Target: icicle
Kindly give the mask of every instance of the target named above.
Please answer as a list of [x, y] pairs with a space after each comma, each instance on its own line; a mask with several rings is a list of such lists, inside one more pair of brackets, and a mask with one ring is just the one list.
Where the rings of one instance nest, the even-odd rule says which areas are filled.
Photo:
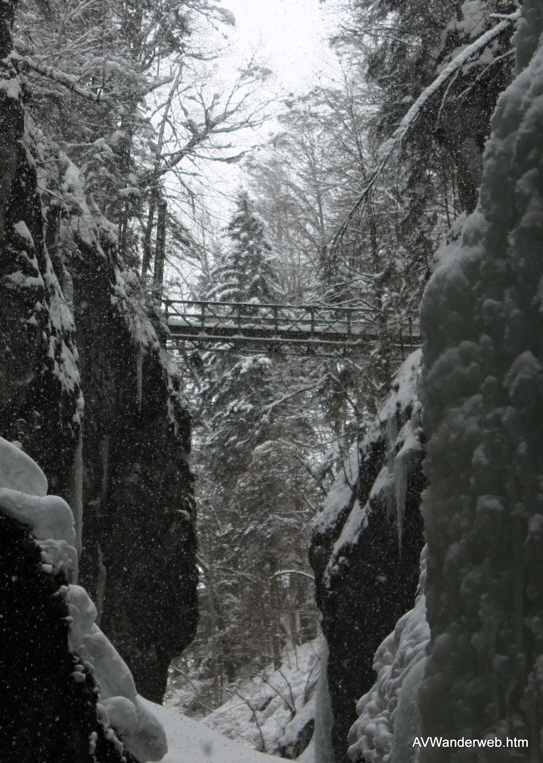
[[136, 362], [137, 391], [138, 407], [138, 411], [141, 412], [142, 400], [143, 374], [143, 348], [144, 347], [140, 346], [139, 351]]
[[100, 445], [100, 451], [102, 466], [101, 496], [102, 502], [105, 498], [107, 490], [109, 473], [109, 451], [110, 439], [109, 435], [106, 435]]
[[322, 648], [320, 670], [317, 688], [315, 712], [315, 730], [314, 734], [315, 746], [315, 763], [333, 763], [334, 759], [334, 755], [332, 745], [332, 733], [333, 717], [327, 677], [328, 657], [328, 648], [326, 639], [323, 636], [323, 644]]
[[398, 548], [401, 555], [403, 528], [403, 520], [405, 509], [407, 490], [408, 473], [407, 452], [403, 450], [397, 455], [394, 461], [393, 473], [394, 481], [394, 489], [396, 513], [396, 519], [398, 543]]
[[[82, 550], [83, 503], [83, 432], [80, 428], [78, 444], [74, 456], [69, 485], [69, 502], [73, 512], [76, 536], [76, 549], [79, 556]], [[72, 582], [77, 583], [76, 578]]]
[[98, 567], [98, 571], [96, 587], [96, 608], [97, 612], [96, 621], [97, 625], [100, 625], [101, 617], [102, 617], [106, 583], [107, 577], [107, 569], [104, 563], [104, 559], [102, 550], [99, 542], [97, 546]]

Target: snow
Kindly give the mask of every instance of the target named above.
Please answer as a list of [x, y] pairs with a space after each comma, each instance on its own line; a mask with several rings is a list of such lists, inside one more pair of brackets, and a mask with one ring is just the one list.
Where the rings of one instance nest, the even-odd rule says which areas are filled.
[[424, 659], [429, 638], [424, 591], [426, 576], [425, 553], [424, 549], [421, 556], [421, 573], [415, 606], [399, 620], [394, 630], [382, 643], [376, 651], [373, 667], [377, 674], [377, 679], [373, 687], [357, 703], [358, 720], [354, 723], [349, 733], [349, 756], [354, 760], [359, 760], [361, 756], [368, 763], [407, 763], [408, 758], [400, 756], [412, 749], [411, 738], [418, 729], [418, 719], [416, 715], [416, 694], [421, 678], [421, 663]]
[[47, 481], [41, 469], [16, 445], [0, 438], [0, 510], [6, 515], [17, 521], [29, 526], [42, 552], [42, 560], [46, 571], [58, 570], [62, 568], [74, 578], [77, 574], [77, 554], [75, 549], [76, 539], [72, 513], [69, 507], [62, 498], [47, 495]]
[[84, 589], [76, 585], [70, 585], [64, 593], [71, 617], [69, 642], [71, 650], [79, 656], [83, 663], [93, 674], [99, 687], [99, 699], [102, 716], [115, 730], [130, 753], [142, 763], [146, 761], [161, 761], [167, 750], [167, 743], [164, 730], [137, 692], [131, 673], [119, 654], [100, 629], [95, 623], [97, 612], [94, 604]]
[[258, 752], [248, 747], [244, 747], [209, 728], [200, 722], [181, 715], [176, 710], [166, 707], [157, 705], [142, 699], [143, 706], [155, 715], [164, 727], [168, 742], [168, 752], [164, 758], [162, 763], [266, 763], [277, 762], [278, 758]]
[[[143, 360], [143, 355], [152, 349], [159, 350], [160, 346], [156, 332], [149, 318], [146, 300], [142, 298], [142, 285], [136, 273], [131, 270], [121, 270], [115, 268], [113, 289], [112, 304], [119, 304], [122, 310], [122, 314], [127, 323], [136, 346], [140, 348], [140, 356], [137, 361], [137, 373], [140, 374], [140, 365]], [[138, 387], [138, 396], [140, 391]]]
[[272, 667], [253, 677], [239, 680], [229, 688], [232, 698], [205, 718], [205, 724], [233, 739], [238, 739], [259, 749], [265, 746], [265, 751], [277, 753], [281, 747], [286, 747], [294, 743], [304, 725], [310, 721], [314, 714], [314, 697], [319, 671], [322, 639], [318, 639], [294, 648], [287, 646], [283, 652], [281, 668], [275, 671]]
[[26, 492], [32, 495], [42, 497], [47, 495], [48, 486], [46, 476], [36, 463], [15, 444], [11, 443], [0, 437], [0, 487], [22, 492]]
[[484, 0], [467, 0], [469, 1], [462, 3], [460, 17], [452, 21], [446, 28], [446, 33], [457, 32], [461, 38], [466, 37], [472, 39], [478, 36], [484, 31], [488, 17], [488, 6]]
[[343, 510], [348, 507], [352, 499], [353, 489], [358, 482], [359, 460], [358, 448], [353, 448], [345, 460], [340, 474], [331, 487], [324, 501], [322, 510], [313, 522], [313, 528], [315, 531], [324, 532], [326, 528], [335, 524]]
[[[70, 649], [81, 659], [83, 665], [93, 674], [98, 686], [100, 703], [98, 709], [101, 720], [112, 725], [126, 747], [140, 763], [161, 760], [168, 749], [164, 730], [137, 692], [131, 673], [118, 653], [96, 624], [96, 608], [84, 589], [73, 584], [59, 589], [65, 597], [71, 617], [69, 640]], [[42, 570], [48, 574], [61, 570], [76, 575], [77, 566], [76, 537], [72, 512], [67, 503], [60, 497], [47, 495], [47, 481], [42, 471], [17, 445], [0, 438], [0, 511], [17, 521], [29, 526], [41, 550]], [[77, 666], [73, 675], [75, 682], [84, 680], [83, 667]]]
[[[406, 359], [393, 380], [392, 391], [379, 412], [374, 423], [363, 442], [352, 450], [343, 464], [343, 468], [326, 497], [322, 511], [313, 522], [314, 532], [324, 533], [344, 522], [335, 543], [325, 573], [325, 581], [329, 581], [340, 567], [346, 546], [355, 545], [367, 522], [369, 512], [376, 501], [383, 499], [388, 508], [390, 521], [395, 521], [401, 549], [403, 516], [405, 507], [407, 477], [411, 463], [420, 457], [421, 407], [417, 399], [417, 390], [420, 361], [420, 349]], [[357, 498], [360, 464], [364, 462], [364, 454], [372, 452], [384, 435], [386, 449], [385, 462], [374, 483], [366, 503], [363, 507]], [[405, 421], [398, 433], [397, 425]], [[409, 411], [411, 416], [405, 420]]]
[[43, 280], [41, 276], [42, 275], [32, 276], [25, 275], [22, 271], [18, 270], [4, 276], [4, 283], [8, 284], [13, 287], [30, 289], [43, 287]]
[[34, 248], [34, 244], [32, 236], [25, 222], [23, 221], [19, 221], [12, 226], [17, 235], [28, 242], [32, 251]]
[[19, 80], [15, 77], [7, 79], [4, 78], [0, 79], [0, 89], [4, 92], [6, 97], [12, 99], [16, 99], [20, 98], [21, 94], [21, 90]]
[[[527, 63], [535, 50], [534, 58], [499, 99], [484, 159], [484, 174], [478, 211], [467, 220], [461, 245], [433, 274], [422, 301], [421, 322], [425, 338], [422, 386], [428, 453], [425, 468], [430, 484], [422, 500], [428, 546], [427, 614], [432, 636], [425, 676], [420, 691], [421, 721], [425, 734], [474, 738], [518, 736], [529, 740], [531, 760], [541, 758], [542, 647], [539, 627], [543, 617], [543, 537], [540, 531], [543, 517], [543, 443], [540, 423], [543, 418], [543, 366], [540, 285], [543, 278], [543, 135], [541, 128], [543, 117], [543, 4], [538, 0], [525, 0], [517, 38], [519, 63]], [[421, 752], [423, 761], [437, 760], [436, 753]], [[466, 758], [452, 751], [447, 759], [453, 763]]]

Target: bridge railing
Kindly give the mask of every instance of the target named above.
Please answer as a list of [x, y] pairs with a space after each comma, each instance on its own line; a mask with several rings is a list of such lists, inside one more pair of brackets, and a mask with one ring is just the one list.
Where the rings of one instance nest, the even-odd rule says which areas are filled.
[[343, 344], [358, 344], [364, 340], [387, 336], [398, 339], [401, 343], [414, 344], [418, 337], [418, 323], [415, 319], [365, 307], [352, 308], [326, 305], [292, 305], [227, 302], [215, 302], [200, 300], [164, 300], [164, 312], [172, 336], [183, 338], [191, 337], [216, 341], [221, 339], [268, 338], [276, 341], [317, 342]]

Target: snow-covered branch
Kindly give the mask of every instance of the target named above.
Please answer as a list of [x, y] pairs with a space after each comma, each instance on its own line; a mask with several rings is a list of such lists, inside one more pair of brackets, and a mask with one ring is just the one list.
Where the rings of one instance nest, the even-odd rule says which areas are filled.
[[520, 9], [505, 17], [497, 24], [468, 45], [454, 58], [449, 62], [432, 82], [418, 97], [404, 116], [399, 125], [390, 138], [383, 143], [379, 149], [377, 166], [371, 175], [359, 198], [335, 236], [331, 246], [336, 243], [343, 234], [356, 213], [366, 199], [394, 153], [417, 122], [425, 107], [435, 94], [473, 57], [486, 47], [512, 24], [520, 19], [521, 13]]
[[430, 99], [442, 86], [446, 82], [475, 55], [503, 32], [513, 23], [519, 20], [522, 11], [519, 10], [505, 18], [495, 26], [484, 33], [472, 43], [468, 45], [452, 60], [444, 68], [438, 76], [419, 96], [408, 111], [391, 137], [382, 146], [380, 150], [381, 157], [386, 161], [416, 123], [422, 111]]
[[59, 70], [51, 66], [44, 66], [39, 64], [27, 56], [14, 55], [12, 56], [18, 63], [22, 69], [27, 69], [54, 81], [78, 95], [88, 100], [95, 102], [105, 103], [111, 106], [114, 105], [110, 98], [104, 95], [100, 92], [95, 92], [82, 87], [77, 82], [77, 78]]
[[314, 576], [304, 571], [287, 569], [288, 570], [281, 570], [273, 574], [270, 579], [281, 576], [286, 575], [290, 575], [295, 574], [303, 576], [308, 578], [314, 581]]

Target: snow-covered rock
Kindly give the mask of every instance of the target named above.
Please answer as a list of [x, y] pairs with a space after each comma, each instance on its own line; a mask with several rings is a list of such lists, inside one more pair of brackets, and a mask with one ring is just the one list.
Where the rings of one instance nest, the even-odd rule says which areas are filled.
[[95, 623], [96, 615], [96, 608], [84, 589], [76, 585], [69, 585], [66, 594], [66, 598], [72, 619], [70, 627], [70, 647], [93, 673], [99, 687], [101, 705], [105, 709], [108, 720], [120, 736], [127, 749], [142, 763], [146, 761], [160, 761], [167, 751], [167, 745], [164, 731], [137, 694], [135, 685], [131, 672], [117, 651]]
[[[69, 647], [89, 672], [93, 675], [99, 689], [101, 720], [112, 725], [129, 751], [142, 763], [161, 760], [167, 750], [166, 736], [162, 727], [137, 694], [133, 678], [128, 668], [116, 650], [95, 623], [96, 608], [84, 589], [76, 584], [60, 588], [65, 597], [71, 617]], [[0, 438], [0, 512], [14, 520], [29, 527], [42, 551], [43, 572], [71, 572], [76, 562], [74, 521], [70, 508], [60, 497], [44, 495], [48, 485], [39, 467], [15, 445]], [[76, 680], [85, 681], [84, 672], [75, 670]]]
[[41, 549], [44, 568], [48, 571], [58, 571], [63, 570], [70, 579], [77, 579], [77, 560], [75, 528], [72, 512], [64, 500], [56, 496], [47, 496], [47, 481], [44, 474], [31, 458], [20, 449], [18, 445], [0, 438], [0, 510], [7, 516], [23, 524], [29, 526]]
[[315, 707], [315, 691], [319, 675], [322, 637], [292, 649], [288, 647], [284, 649], [281, 668], [276, 670], [272, 667], [253, 677], [236, 681], [228, 690], [232, 697], [204, 719], [205, 724], [232, 739], [239, 740], [244, 744], [251, 744], [257, 749], [291, 758], [298, 757], [308, 744], [313, 734]]
[[[519, 759], [539, 760], [542, 755], [543, 682], [541, 667], [543, 660], [543, 435], [543, 317], [542, 309], [543, 257], [543, 5], [540, 0], [524, 0], [517, 39], [519, 64], [526, 67], [500, 98], [492, 123], [492, 135], [487, 145], [479, 208], [466, 222], [461, 245], [435, 272], [424, 295], [421, 319], [425, 340], [422, 385], [428, 453], [425, 469], [430, 483], [423, 504], [428, 550], [427, 616], [432, 635], [425, 676], [419, 693], [423, 735], [500, 740], [505, 748], [473, 753], [472, 760], [513, 760], [517, 754], [504, 746], [506, 737], [528, 739], [529, 749], [518, 753]], [[425, 748], [420, 753], [423, 763], [467, 761], [469, 752], [461, 749]]]
[[375, 651], [401, 616], [413, 606], [419, 574], [419, 558], [423, 542], [420, 503], [424, 480], [421, 467], [423, 454], [420, 404], [416, 396], [421, 352], [416, 352], [405, 361], [394, 380], [391, 392], [362, 443], [351, 453], [324, 503], [323, 512], [315, 519], [310, 556], [316, 579], [317, 602], [323, 614], [323, 628], [329, 647], [327, 675], [333, 720], [331, 728], [333, 752], [337, 760], [346, 760], [348, 731], [357, 718], [356, 704], [360, 697], [370, 690], [375, 680], [373, 665]]
[[425, 557], [423, 552], [419, 585], [415, 607], [400, 618], [393, 631], [382, 643], [375, 654], [374, 667], [377, 677], [375, 684], [357, 703], [358, 719], [349, 732], [349, 757], [354, 761], [363, 760], [367, 763], [391, 763], [399, 760], [407, 762], [405, 751], [413, 749], [411, 744], [418, 728], [417, 723], [411, 721], [417, 712], [416, 691], [422, 677], [422, 666], [429, 637], [424, 590], [426, 579]]
[[42, 497], [47, 495], [48, 486], [46, 476], [36, 463], [14, 443], [10, 443], [0, 437], [0, 486], [7, 489]]

